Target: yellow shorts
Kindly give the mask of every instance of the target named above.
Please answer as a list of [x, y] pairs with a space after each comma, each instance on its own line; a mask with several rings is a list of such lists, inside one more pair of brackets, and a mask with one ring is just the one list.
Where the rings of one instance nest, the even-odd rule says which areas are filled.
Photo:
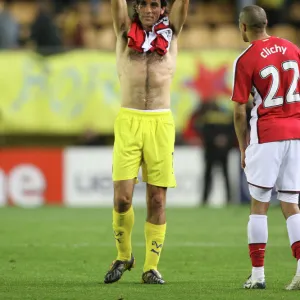
[[162, 187], [175, 187], [176, 183], [173, 166], [173, 158], [175, 138], [175, 127], [173, 117], [171, 111], [155, 111], [151, 112], [121, 108], [115, 122], [114, 129], [115, 138], [113, 156], [113, 181], [125, 180], [137, 178], [140, 166], [142, 166], [143, 181], [149, 184]]

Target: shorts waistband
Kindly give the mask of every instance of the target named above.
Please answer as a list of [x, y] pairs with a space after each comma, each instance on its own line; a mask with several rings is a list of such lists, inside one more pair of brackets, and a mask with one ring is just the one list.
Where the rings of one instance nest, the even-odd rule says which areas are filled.
[[120, 109], [120, 113], [126, 113], [127, 115], [129, 114], [135, 116], [141, 116], [158, 117], [163, 117], [167, 116], [172, 115], [172, 113], [170, 109], [156, 110], [142, 110], [127, 108], [121, 107]]

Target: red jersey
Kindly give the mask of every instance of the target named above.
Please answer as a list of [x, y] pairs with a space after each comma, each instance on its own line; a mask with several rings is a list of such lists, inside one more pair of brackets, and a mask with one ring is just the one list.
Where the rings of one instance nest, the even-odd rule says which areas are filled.
[[254, 106], [251, 112], [251, 118], [250, 122], [251, 128], [250, 143], [264, 143], [283, 140], [300, 139], [300, 79], [299, 75], [300, 63], [300, 51], [298, 47], [287, 40], [275, 37], [271, 37], [264, 40], [259, 40], [252, 42], [248, 48], [237, 58], [234, 64], [234, 79], [232, 100], [241, 103], [247, 103], [251, 92], [254, 100]]

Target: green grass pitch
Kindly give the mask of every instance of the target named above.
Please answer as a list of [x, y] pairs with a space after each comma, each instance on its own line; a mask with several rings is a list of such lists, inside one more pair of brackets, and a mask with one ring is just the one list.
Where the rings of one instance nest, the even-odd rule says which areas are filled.
[[136, 260], [136, 267], [130, 272], [126, 272], [120, 282], [110, 285], [103, 285], [103, 277], [116, 253], [111, 226], [112, 209], [102, 208], [73, 209], [69, 208], [47, 207], [36, 209], [0, 208], [0, 299], [41, 300], [60, 299], [123, 300], [212, 299], [216, 300], [223, 299], [299, 299], [299, 291], [284, 291], [285, 285], [291, 281], [296, 269], [296, 262], [291, 254], [284, 220], [278, 207], [271, 207], [269, 214], [269, 242], [266, 253], [266, 266], [267, 290], [243, 290], [242, 285], [251, 269], [248, 253], [246, 232], [249, 208], [244, 206], [235, 206], [221, 209], [205, 208], [167, 208], [167, 236], [161, 258], [159, 270], [163, 275], [168, 284], [162, 286], [144, 285], [140, 283], [145, 252], [143, 226], [145, 218], [145, 209], [135, 209], [135, 224], [133, 234], [133, 249]]

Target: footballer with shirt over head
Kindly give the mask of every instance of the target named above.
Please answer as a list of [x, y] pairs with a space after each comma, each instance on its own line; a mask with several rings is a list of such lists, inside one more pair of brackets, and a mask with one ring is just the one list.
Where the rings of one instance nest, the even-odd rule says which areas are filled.
[[[234, 101], [234, 121], [241, 154], [241, 164], [247, 179], [251, 196], [251, 210], [248, 225], [248, 238], [249, 252], [252, 264], [252, 272], [243, 288], [252, 289], [262, 289], [266, 287], [264, 267], [265, 250], [268, 239], [268, 232], [267, 215], [272, 189], [276, 186], [277, 194], [286, 223], [292, 253], [297, 261], [296, 273], [290, 284], [285, 288], [289, 290], [300, 290], [300, 213], [298, 205], [298, 195], [300, 191], [300, 89], [299, 70], [300, 52], [298, 47], [289, 41], [282, 38], [268, 35], [266, 31], [267, 23], [267, 17], [265, 11], [259, 6], [254, 5], [244, 7], [240, 14], [239, 27], [244, 41], [250, 43], [249, 47], [237, 58], [234, 64], [234, 80], [232, 100]], [[247, 135], [246, 106], [251, 92], [254, 104], [251, 114], [250, 127], [251, 125], [250, 142], [246, 141]]]
[[113, 231], [117, 250], [117, 256], [106, 273], [104, 279], [105, 284], [113, 283], [119, 281], [125, 272], [135, 266], [135, 259], [132, 253], [131, 235], [134, 223], [134, 212], [132, 202], [134, 189], [140, 167], [142, 167], [143, 181], [147, 184], [146, 191], [147, 215], [144, 229], [146, 253], [141, 281], [147, 284], [164, 284], [165, 280], [157, 269], [163, 247], [166, 231], [166, 216], [165, 212], [167, 189], [177, 186], [173, 166], [173, 158], [175, 139], [175, 123], [170, 108], [171, 102], [170, 87], [175, 70], [177, 54], [177, 42], [187, 15], [190, 0], [174, 0], [169, 14], [167, 10], [167, 0], [134, 0], [134, 16], [129, 18], [126, 0], [111, 0], [113, 23], [117, 41], [116, 46], [116, 57], [118, 73], [121, 89], [121, 108], [115, 121], [114, 130], [113, 171], [112, 177], [114, 185]]

